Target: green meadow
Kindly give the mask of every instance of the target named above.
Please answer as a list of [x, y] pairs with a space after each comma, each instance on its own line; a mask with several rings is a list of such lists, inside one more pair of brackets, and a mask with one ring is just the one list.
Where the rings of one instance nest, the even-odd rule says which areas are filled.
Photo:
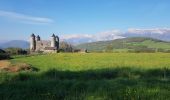
[[169, 100], [170, 98], [170, 53], [60, 53], [56, 54], [35, 55], [29, 56], [16, 56], [9, 61], [15, 64], [21, 62], [29, 64], [36, 70], [34, 71], [17, 72], [13, 73], [7, 72], [0, 72], [0, 100], [50, 100]]

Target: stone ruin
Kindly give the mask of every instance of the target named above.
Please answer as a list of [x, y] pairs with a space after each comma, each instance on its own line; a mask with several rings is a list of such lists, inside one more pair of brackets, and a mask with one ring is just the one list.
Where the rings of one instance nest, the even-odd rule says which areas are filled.
[[52, 35], [50, 40], [41, 40], [41, 39], [39, 35], [35, 36], [33, 33], [30, 38], [30, 52], [36, 52], [51, 53], [57, 53], [59, 49], [59, 37], [54, 34]]

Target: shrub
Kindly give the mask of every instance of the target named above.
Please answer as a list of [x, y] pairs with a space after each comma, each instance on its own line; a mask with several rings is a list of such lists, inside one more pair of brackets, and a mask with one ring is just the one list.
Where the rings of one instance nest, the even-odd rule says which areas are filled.
[[11, 55], [23, 55], [28, 53], [28, 51], [21, 48], [6, 48], [5, 51], [6, 52]]
[[7, 54], [4, 50], [0, 49], [0, 60], [7, 59], [11, 58], [10, 57], [9, 54]]

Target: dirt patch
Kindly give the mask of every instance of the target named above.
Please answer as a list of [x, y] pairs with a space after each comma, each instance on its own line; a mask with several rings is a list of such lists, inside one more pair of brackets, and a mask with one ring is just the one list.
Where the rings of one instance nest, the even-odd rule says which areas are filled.
[[31, 66], [31, 65], [24, 63], [17, 63], [13, 64], [10, 62], [6, 60], [2, 61], [0, 61], [0, 72], [14, 72], [27, 71], [37, 71], [37, 69], [32, 67]]
[[5, 60], [1, 60], [0, 63], [0, 68], [8, 67], [11, 63], [9, 61]]

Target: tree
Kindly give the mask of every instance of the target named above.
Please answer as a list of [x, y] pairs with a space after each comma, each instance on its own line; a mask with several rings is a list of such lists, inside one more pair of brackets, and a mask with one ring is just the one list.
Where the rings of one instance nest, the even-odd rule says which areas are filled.
[[110, 52], [113, 51], [113, 46], [112, 45], [108, 45], [106, 48], [106, 52]]
[[27, 51], [21, 48], [14, 48], [10, 47], [12, 48], [7, 48], [6, 47], [5, 52], [11, 55], [22, 55], [27, 54]]
[[10, 57], [4, 50], [0, 49], [0, 60], [5, 59], [9, 59]]
[[60, 46], [59, 48], [61, 52], [72, 52], [73, 50], [73, 46], [70, 44], [66, 42], [62, 42], [61, 41]]

